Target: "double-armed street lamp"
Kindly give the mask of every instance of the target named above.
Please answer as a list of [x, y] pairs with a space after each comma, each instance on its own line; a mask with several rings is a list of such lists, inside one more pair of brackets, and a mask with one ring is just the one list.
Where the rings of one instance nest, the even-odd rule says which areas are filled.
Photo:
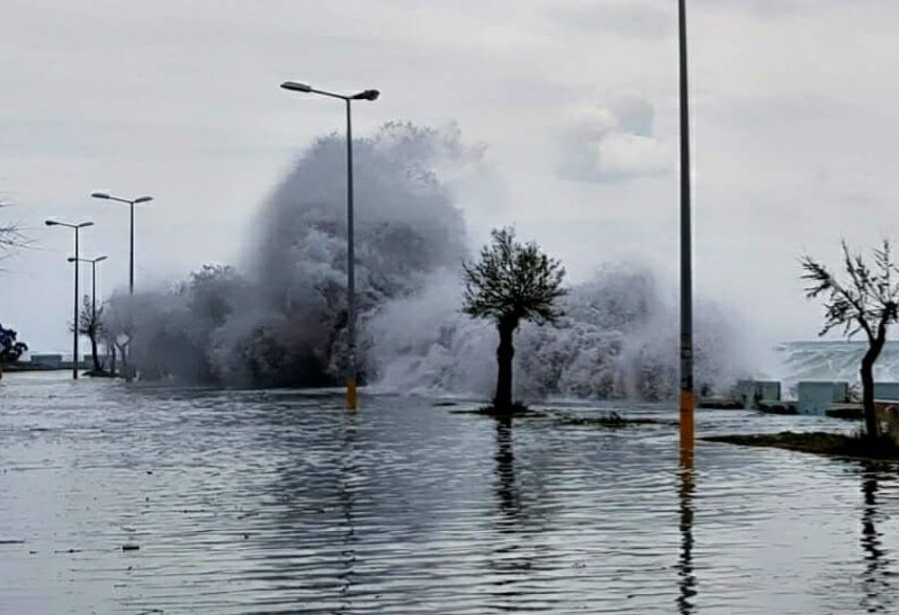
[[75, 262], [74, 271], [74, 296], [73, 319], [73, 379], [78, 379], [78, 344], [79, 330], [78, 323], [79, 277], [78, 265], [75, 261], [79, 260], [79, 233], [80, 229], [91, 226], [95, 223], [89, 221], [75, 224], [46, 219], [45, 224], [48, 226], [60, 226], [73, 229], [74, 233], [74, 251], [75, 255], [74, 260], [70, 259], [70, 262]]
[[97, 263], [107, 260], [108, 256], [104, 255], [91, 259], [72, 257], [68, 257], [68, 262], [75, 263], [73, 262], [89, 263], [92, 267], [92, 320], [96, 323], [96, 267]]
[[134, 205], [144, 203], [154, 200], [151, 196], [143, 196], [136, 199], [128, 199], [115, 196], [101, 192], [95, 192], [91, 194], [93, 198], [116, 201], [130, 206], [130, 240], [129, 273], [129, 294], [133, 296], [134, 285]]
[[370, 89], [351, 95], [344, 95], [316, 89], [306, 84], [286, 80], [280, 87], [287, 90], [344, 100], [346, 109], [347, 177], [347, 242], [348, 246], [347, 259], [347, 317], [348, 345], [347, 410], [355, 411], [357, 406], [356, 380], [357, 374], [355, 336], [355, 273], [354, 214], [351, 102], [355, 100], [376, 101], [380, 94], [378, 90]]

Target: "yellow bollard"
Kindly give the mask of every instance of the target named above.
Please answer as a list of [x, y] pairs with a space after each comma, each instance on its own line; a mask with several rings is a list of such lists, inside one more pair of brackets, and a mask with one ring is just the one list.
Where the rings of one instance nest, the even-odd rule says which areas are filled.
[[351, 376], [347, 378], [347, 397], [346, 395], [347, 409], [350, 412], [356, 412], [357, 408], [357, 390], [356, 381], [354, 377]]
[[693, 464], [695, 421], [694, 417], [695, 401], [692, 391], [682, 389], [680, 399], [680, 453], [681, 465], [687, 468], [692, 468]]

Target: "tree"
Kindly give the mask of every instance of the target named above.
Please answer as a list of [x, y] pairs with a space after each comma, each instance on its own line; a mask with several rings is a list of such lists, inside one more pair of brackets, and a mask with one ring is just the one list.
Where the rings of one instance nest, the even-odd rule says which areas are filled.
[[17, 332], [10, 329], [5, 329], [0, 323], [0, 365], [15, 363], [29, 347], [23, 342], [17, 341]]
[[[129, 360], [131, 341], [132, 320], [131, 309], [133, 302], [133, 297], [125, 293], [115, 292], [103, 305], [103, 321], [99, 331], [100, 337], [105, 344], [110, 355], [110, 370], [113, 375], [121, 375], [130, 380], [133, 376], [132, 367]], [[119, 370], [117, 358], [121, 360], [121, 366]]]
[[[0, 260], [9, 256], [16, 250], [29, 244], [27, 237], [23, 235], [18, 224], [6, 222], [0, 222]], [[0, 208], [7, 206], [8, 203], [0, 202]]]
[[90, 339], [93, 365], [93, 371], [96, 373], [104, 372], [103, 367], [100, 362], [98, 350], [99, 341], [103, 332], [102, 316], [104, 308], [103, 305], [95, 310], [90, 296], [84, 294], [81, 310], [79, 314], [79, 334], [87, 336]]
[[478, 262], [463, 263], [465, 289], [464, 293], [463, 312], [473, 317], [493, 320], [497, 327], [500, 340], [497, 352], [498, 372], [496, 394], [493, 401], [495, 412], [507, 414], [512, 411], [512, 363], [514, 355], [513, 336], [522, 320], [532, 321], [539, 325], [556, 322], [561, 315], [554, 303], [567, 292], [561, 286], [565, 272], [559, 261], [545, 255], [534, 242], [523, 244], [516, 242], [514, 228], [504, 228], [491, 231], [492, 243], [482, 248]]
[[888, 326], [896, 322], [899, 315], [899, 280], [894, 280], [893, 274], [899, 272], [892, 259], [890, 242], [884, 239], [880, 249], [875, 249], [873, 269], [866, 263], [860, 254], [851, 254], [846, 241], [842, 241], [843, 263], [848, 279], [845, 284], [837, 280], [830, 270], [807, 255], [801, 258], [801, 265], [805, 273], [801, 278], [812, 283], [806, 290], [806, 297], [813, 298], [824, 295], [825, 321], [819, 335], [823, 335], [835, 328], [842, 326], [844, 335], [849, 339], [861, 331], [865, 333], [868, 343], [868, 348], [862, 360], [860, 371], [864, 412], [867, 437], [872, 439], [878, 436], [878, 424], [875, 412], [873, 367], [885, 344]]

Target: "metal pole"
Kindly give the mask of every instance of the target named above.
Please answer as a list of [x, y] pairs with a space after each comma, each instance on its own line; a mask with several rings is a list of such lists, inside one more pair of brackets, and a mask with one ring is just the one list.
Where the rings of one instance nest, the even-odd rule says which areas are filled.
[[347, 291], [348, 339], [347, 409], [354, 413], [357, 408], [355, 328], [355, 257], [354, 234], [354, 202], [353, 179], [352, 136], [351, 107], [351, 100], [346, 97], [347, 133], [347, 217], [348, 267], [347, 271], [348, 277]]
[[73, 343], [73, 379], [78, 379], [78, 348], [79, 326], [78, 309], [79, 287], [79, 268], [80, 264], [79, 259], [79, 229], [76, 225], [74, 229], [75, 235], [75, 261], [73, 262], [74, 268], [74, 310]]
[[681, 196], [680, 229], [681, 285], [680, 318], [681, 322], [680, 367], [680, 443], [682, 464], [691, 466], [694, 447], [694, 411], [695, 405], [693, 371], [692, 265], [691, 202], [691, 189], [690, 166], [688, 76], [686, 0], [679, 0], [679, 57], [680, 79], [679, 87], [680, 101], [680, 144]]
[[92, 267], [92, 321], [95, 325], [96, 321], [96, 270], [97, 260], [91, 261]]
[[135, 204], [133, 200], [129, 201], [130, 205], [130, 249], [129, 272], [129, 295], [133, 295], [134, 287], [134, 206]]

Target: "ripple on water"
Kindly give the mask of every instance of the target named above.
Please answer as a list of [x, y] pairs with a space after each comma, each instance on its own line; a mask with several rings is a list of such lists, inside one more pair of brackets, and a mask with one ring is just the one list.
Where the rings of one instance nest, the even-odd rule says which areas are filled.
[[[3, 380], [0, 414], [0, 612], [5, 613], [456, 613], [816, 613], [896, 612], [895, 542], [899, 493], [895, 470], [786, 452], [699, 443], [695, 472], [678, 472], [675, 428], [666, 425], [616, 430], [558, 426], [551, 418], [521, 420], [510, 426], [477, 415], [455, 414], [424, 399], [366, 398], [358, 415], [346, 415], [339, 395], [288, 391], [237, 391], [129, 388], [118, 382], [69, 382], [56, 375], [11, 375]], [[759, 417], [749, 412], [701, 412], [698, 424], [703, 433], [841, 428], [842, 423], [802, 417]], [[662, 406], [617, 407], [599, 409], [674, 419], [675, 413]], [[596, 408], [553, 405], [551, 413], [590, 414]]]

